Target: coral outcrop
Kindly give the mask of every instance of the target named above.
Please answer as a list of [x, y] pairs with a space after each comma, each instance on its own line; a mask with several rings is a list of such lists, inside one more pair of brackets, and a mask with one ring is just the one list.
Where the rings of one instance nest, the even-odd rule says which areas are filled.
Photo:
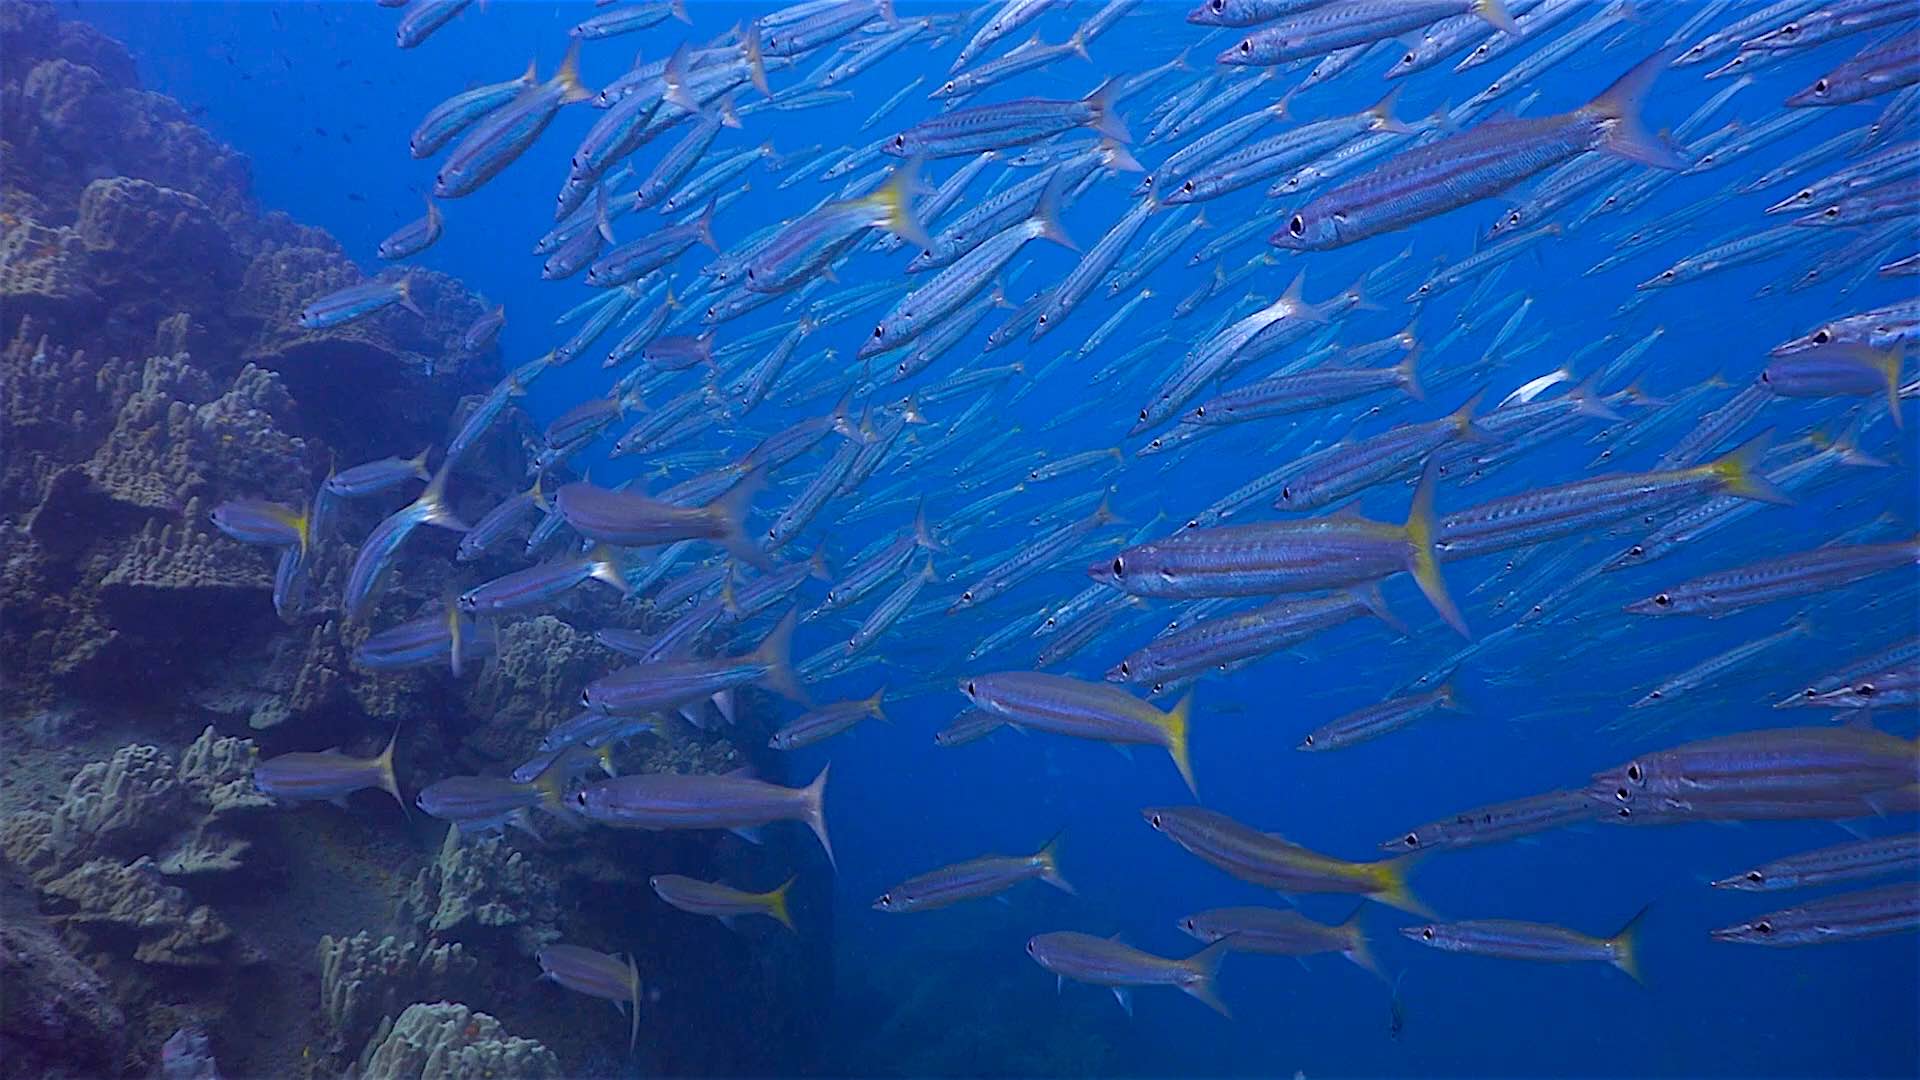
[[349, 937], [322, 936], [317, 952], [321, 969], [321, 1007], [333, 1037], [333, 1051], [363, 1046], [383, 1023], [390, 1023], [411, 1001], [457, 996], [472, 979], [478, 964], [457, 941], [428, 945], [389, 936], [377, 939], [364, 930]]
[[434, 937], [481, 941], [509, 939], [529, 958], [540, 946], [558, 938], [558, 892], [555, 882], [530, 858], [499, 835], [460, 841], [451, 832], [434, 863], [421, 870], [402, 904], [402, 914], [413, 919]]
[[542, 1043], [508, 1034], [496, 1018], [458, 1003], [444, 1002], [411, 1004], [396, 1021], [384, 1024], [363, 1055], [360, 1071], [363, 1080], [479, 1080], [484, 1077], [511, 1077], [529, 1080], [561, 1077], [560, 1061]]

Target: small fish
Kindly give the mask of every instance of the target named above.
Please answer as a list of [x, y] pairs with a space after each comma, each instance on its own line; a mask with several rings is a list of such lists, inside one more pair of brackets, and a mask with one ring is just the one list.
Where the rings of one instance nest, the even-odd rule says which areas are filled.
[[1920, 892], [1911, 881], [1832, 896], [1795, 907], [1768, 913], [1742, 923], [1711, 931], [1712, 938], [1717, 941], [1774, 946], [1793, 946], [1854, 940], [1920, 929]]
[[575, 945], [549, 944], [537, 949], [535, 958], [541, 969], [540, 979], [548, 979], [569, 990], [612, 1001], [623, 1012], [631, 1009], [630, 1053], [636, 1048], [642, 987], [633, 958], [629, 955], [623, 964], [620, 958]]
[[438, 206], [428, 198], [426, 214], [421, 218], [400, 227], [380, 242], [376, 251], [378, 257], [387, 260], [402, 259], [418, 253], [433, 245], [442, 236], [443, 222]]
[[1220, 940], [1181, 960], [1164, 958], [1129, 947], [1115, 938], [1105, 939], [1082, 933], [1065, 931], [1040, 934], [1030, 938], [1026, 945], [1027, 954], [1062, 981], [1068, 979], [1109, 987], [1123, 1008], [1131, 1015], [1130, 987], [1170, 985], [1199, 1000], [1223, 1016], [1232, 1016], [1215, 991], [1215, 977], [1220, 961], [1233, 942]]
[[1178, 928], [1206, 944], [1229, 939], [1233, 951], [1302, 957], [1337, 952], [1364, 970], [1381, 975], [1360, 920], [1365, 910], [1364, 903], [1343, 924], [1329, 925], [1309, 918], [1299, 912], [1263, 907], [1237, 907], [1206, 910], [1178, 920]]
[[750, 893], [723, 885], [678, 875], [654, 875], [647, 880], [659, 898], [674, 907], [694, 914], [713, 916], [731, 927], [733, 920], [740, 915], [757, 914], [773, 918], [790, 931], [796, 930], [789, 912], [788, 893], [798, 876], [790, 877], [776, 889], [762, 893]]
[[1865, 839], [1802, 853], [1769, 862], [1742, 873], [1713, 881], [1713, 887], [1745, 891], [1776, 891], [1895, 874], [1911, 878], [1920, 865], [1920, 833], [1905, 833], [1892, 836]]
[[1401, 931], [1406, 938], [1444, 951], [1555, 963], [1601, 961], [1619, 968], [1637, 982], [1642, 981], [1637, 962], [1637, 935], [1650, 906], [1641, 908], [1614, 936], [1598, 938], [1558, 926], [1513, 920], [1493, 919], [1404, 927]]
[[1349, 862], [1296, 845], [1277, 835], [1259, 831], [1221, 813], [1195, 806], [1183, 807], [1147, 807], [1141, 815], [1150, 826], [1202, 860], [1242, 880], [1280, 892], [1357, 894], [1415, 914], [1428, 914], [1406, 885], [1406, 876], [1411, 860], [1405, 857], [1371, 862]]
[[244, 543], [295, 547], [304, 551], [309, 545], [313, 534], [309, 513], [303, 510], [259, 499], [226, 500], [209, 513], [209, 520], [226, 536]]
[[411, 459], [387, 458], [342, 470], [329, 477], [325, 484], [325, 489], [336, 496], [356, 498], [378, 494], [411, 480], [430, 480], [432, 475], [426, 464], [431, 448], [426, 448]]
[[886, 691], [883, 687], [867, 698], [833, 703], [811, 711], [779, 728], [769, 739], [768, 747], [780, 750], [790, 750], [816, 743], [848, 729], [868, 718], [886, 720], [882, 702]]
[[299, 318], [300, 325], [308, 330], [323, 329], [348, 324], [396, 303], [424, 320], [426, 313], [412, 300], [409, 277], [402, 277], [393, 281], [376, 281], [340, 289], [311, 301], [303, 308]]
[[1036, 853], [1026, 856], [982, 856], [910, 878], [883, 893], [871, 905], [874, 910], [896, 913], [933, 910], [968, 900], [998, 895], [1027, 880], [1039, 880], [1070, 894], [1076, 892], [1061, 874], [1058, 861], [1060, 837], [1057, 833]]
[[467, 590], [457, 598], [460, 611], [471, 616], [496, 618], [504, 614], [538, 608], [551, 602], [568, 590], [590, 579], [600, 581], [620, 590], [623, 595], [631, 592], [617, 557], [602, 543], [585, 554], [512, 572]]
[[789, 788], [737, 774], [635, 774], [591, 784], [575, 796], [578, 811], [590, 821], [614, 827], [654, 830], [691, 829], [726, 829], [756, 840], [758, 827], [777, 820], [803, 820], [815, 834], [830, 863], [834, 862], [822, 805], [829, 768], [824, 767], [805, 788]]
[[1036, 672], [1003, 672], [964, 678], [959, 686], [976, 709], [998, 716], [1017, 727], [1118, 744], [1158, 745], [1166, 750], [1191, 791], [1197, 792], [1188, 751], [1188, 723], [1191, 693], [1165, 712], [1115, 687]]
[[459, 532], [467, 532], [468, 526], [453, 514], [446, 500], [446, 482], [455, 458], [449, 456], [421, 494], [414, 502], [390, 515], [376, 526], [359, 548], [347, 579], [343, 604], [347, 617], [354, 621], [368, 613], [401, 546], [414, 529], [422, 524], [429, 524]]
[[1306, 735], [1296, 749], [1304, 751], [1326, 751], [1346, 748], [1402, 728], [1439, 709], [1461, 709], [1450, 684], [1445, 684], [1427, 693], [1391, 698], [1384, 702], [1357, 710], [1339, 718]]
[[367, 788], [378, 788], [392, 795], [405, 812], [407, 804], [400, 791], [393, 768], [393, 757], [398, 735], [397, 728], [383, 751], [375, 757], [366, 759], [348, 757], [335, 748], [317, 753], [295, 751], [259, 761], [253, 768], [253, 785], [259, 791], [288, 802], [323, 800], [343, 805], [348, 794]]

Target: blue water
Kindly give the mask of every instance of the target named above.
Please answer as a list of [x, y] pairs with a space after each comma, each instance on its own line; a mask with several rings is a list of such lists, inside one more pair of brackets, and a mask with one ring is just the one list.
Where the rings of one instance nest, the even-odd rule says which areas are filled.
[[[1204, 907], [1274, 902], [1271, 895], [1212, 870], [1146, 827], [1141, 807], [1190, 800], [1164, 755], [1004, 732], [966, 748], [937, 749], [930, 734], [962, 708], [955, 677], [1029, 664], [1031, 640], [972, 666], [964, 653], [992, 630], [1078, 592], [1087, 579], [1065, 564], [978, 612], [901, 624], [879, 647], [888, 662], [810, 689], [819, 701], [866, 695], [880, 683], [921, 692], [888, 705], [892, 720], [790, 755], [796, 784], [831, 759], [837, 999], [816, 1069], [829, 1072], [1402, 1075], [1912, 1075], [1920, 1058], [1920, 952], [1912, 935], [1785, 951], [1718, 944], [1706, 932], [1802, 899], [1800, 894], [1724, 894], [1705, 883], [1771, 858], [1849, 838], [1826, 822], [1581, 829], [1430, 858], [1414, 872], [1416, 892], [1447, 917], [1521, 917], [1609, 935], [1647, 902], [1643, 987], [1603, 965], [1539, 965], [1428, 952], [1398, 936], [1415, 918], [1375, 904], [1366, 921], [1387, 971], [1403, 974], [1404, 1033], [1390, 1035], [1387, 988], [1340, 958], [1229, 957], [1221, 980], [1232, 1022], [1169, 990], [1140, 990], [1131, 1020], [1098, 988], [1055, 984], [1021, 952], [1028, 935], [1066, 928], [1113, 935], [1165, 956], [1193, 951], [1174, 920]], [[1468, 807], [1570, 785], [1646, 749], [1782, 722], [1769, 703], [1915, 629], [1913, 575], [1884, 576], [1812, 601], [1810, 637], [1696, 697], [1628, 715], [1626, 704], [1696, 661], [1784, 627], [1802, 607], [1775, 603], [1723, 620], [1629, 620], [1617, 607], [1699, 573], [1818, 545], [1885, 515], [1868, 539], [1911, 537], [1916, 519], [1914, 412], [1905, 431], [1870, 426], [1865, 447], [1894, 467], [1850, 470], [1790, 508], [1769, 508], [1652, 568], [1605, 577], [1582, 597], [1590, 617], [1516, 635], [1468, 664], [1457, 679], [1468, 708], [1340, 754], [1296, 754], [1299, 736], [1425, 672], [1460, 644], [1403, 576], [1386, 584], [1388, 603], [1412, 628], [1404, 639], [1360, 622], [1197, 688], [1192, 752], [1204, 804], [1322, 851], [1360, 860], [1403, 829]], [[554, 66], [588, 4], [500, 3], [467, 11], [417, 50], [393, 47], [395, 12], [369, 4], [85, 4], [76, 10], [131, 46], [147, 85], [203, 112], [202, 123], [252, 158], [259, 202], [330, 231], [371, 272], [378, 240], [420, 212], [435, 164], [408, 158], [406, 136], [426, 110], [462, 88]], [[1663, 326], [1637, 377], [1648, 393], [1669, 397], [1719, 373], [1731, 386], [1702, 400], [1710, 408], [1756, 377], [1770, 347], [1835, 317], [1912, 296], [1912, 280], [1868, 276], [1755, 299], [1756, 289], [1797, 277], [1816, 255], [1812, 247], [1665, 291], [1622, 318], [1633, 284], [1711, 242], [1781, 223], [1759, 213], [1788, 187], [1727, 199], [1707, 223], [1604, 274], [1583, 277], [1625, 222], [1605, 217], [1518, 260], [1490, 297], [1522, 290], [1533, 303], [1519, 338], [1547, 341], [1492, 374], [1360, 421], [1360, 434], [1451, 411], [1484, 381], [1498, 397], [1610, 334], [1580, 374]], [[412, 262], [452, 274], [508, 311], [504, 358], [518, 364], [565, 339], [554, 318], [591, 294], [582, 281], [542, 282], [531, 242], [547, 228], [568, 155], [596, 115], [585, 105], [566, 109], [533, 150], [474, 196], [444, 203], [446, 237]], [[1213, 223], [1145, 283], [1156, 295], [1089, 366], [1157, 331], [1187, 342], [1248, 291], [1268, 300], [1304, 269], [1308, 299], [1321, 300], [1412, 245], [1414, 265], [1465, 256], [1506, 203], [1495, 199], [1332, 253], [1284, 254], [1183, 321], [1170, 311], [1213, 267], [1186, 265], [1200, 242], [1254, 214], [1285, 221], [1258, 185], [1204, 206]], [[1159, 536], [1218, 495], [1353, 423], [1353, 407], [1243, 426], [1183, 457], [1130, 458], [1111, 482], [1128, 532], [1166, 512]], [[878, 103], [916, 75], [944, 72], [956, 41], [933, 53], [917, 42], [852, 81], [853, 101], [800, 112], [762, 112], [719, 138], [708, 159], [748, 146], [858, 145], [935, 111], [920, 91], [869, 133], [855, 130]], [[982, 853], [1030, 851], [1059, 829], [1075, 897], [1030, 884], [997, 902], [903, 917], [869, 911], [872, 898], [907, 876]], [[1092, 45], [1093, 63], [1069, 58], [976, 98], [1075, 96], [1192, 47], [1200, 61], [1235, 39], [1185, 24], [1176, 6], [1147, 2]], [[1123, 435], [1172, 352], [1101, 388], [1102, 404], [1063, 430], [1039, 429], [1090, 392], [1073, 364], [984, 429], [1021, 425], [1014, 449], [1065, 452], [1142, 442]], [[1665, 40], [1692, 4], [1648, 4], [1643, 23], [1603, 37], [1539, 81], [1529, 116], [1576, 107]], [[1884, 99], [1827, 111], [1804, 129], [1726, 169], [1676, 179], [1630, 215], [1644, 223], [1874, 118]], [[768, 8], [692, 1], [694, 21], [586, 45], [582, 77], [590, 87]], [[1102, 286], [1038, 346], [978, 351], [996, 316], [919, 379], [1021, 359], [1032, 370], [1073, 347], [1114, 309]], [[1586, 475], [1593, 424], [1471, 488], [1442, 486], [1440, 510]], [[1852, 37], [1764, 70], [1702, 130], [1777, 116], [1781, 100], [1862, 47]], [[813, 205], [830, 184], [781, 189], [756, 167], [752, 193], [717, 220], [722, 247]], [[1411, 118], [1465, 98], [1526, 49], [1459, 76], [1445, 63], [1407, 81], [1399, 112]], [[858, 501], [841, 499], [793, 550], [824, 542], [836, 562], [906, 524], [910, 508], [836, 525]], [[1291, 103], [1296, 118], [1347, 113], [1379, 97], [1378, 57]], [[528, 408], [543, 421], [611, 383], [593, 355], [541, 380]], [[1097, 183], [1065, 216], [1068, 233], [1087, 248], [1131, 205], [1126, 176]], [[1712, 63], [1666, 74], [1650, 103], [1649, 126], [1670, 127], [1726, 84], [1701, 80]], [[1175, 610], [1156, 602], [1063, 668], [1094, 680]], [[1477, 635], [1508, 625], [1473, 588], [1505, 562], [1498, 555], [1447, 566], [1446, 575]], [[1844, 416], [1854, 401], [1778, 401], [1746, 430], [1793, 435]], [[1342, 324], [1340, 341], [1371, 342], [1404, 327], [1416, 311], [1394, 294]], [[1018, 301], [1070, 271], [1076, 255], [1037, 241], [1011, 294]], [[1469, 285], [1417, 311], [1418, 335], [1438, 342], [1475, 290]], [[1084, 472], [1024, 494], [1014, 524], [1093, 487]], [[955, 492], [948, 458], [920, 483], [934, 522], [976, 496]], [[858, 254], [839, 276], [843, 285], [902, 278], [903, 258]], [[1429, 377], [1479, 357], [1504, 314], [1443, 355], [1424, 357]], [[806, 340], [799, 356], [831, 344], [850, 358], [870, 324], [865, 314]], [[1408, 491], [1382, 484], [1358, 500], [1369, 517], [1400, 521]], [[826, 404], [783, 411], [775, 394], [732, 449]], [[794, 317], [776, 303], [719, 329], [720, 344]], [[1096, 8], [1082, 2], [1036, 21], [1041, 38], [1057, 42]], [[967, 536], [970, 553], [994, 553], [1033, 534], [1015, 525]], [[1197, 73], [1164, 81], [1125, 109], [1140, 140], [1148, 108]], [[637, 474], [647, 462], [586, 459], [603, 485]], [[804, 626], [795, 655], [812, 654], [851, 626]], [[1315, 918], [1344, 919], [1353, 903], [1339, 896], [1300, 900]], [[1225, 115], [1236, 116], [1298, 81], [1291, 72]], [[1259, 236], [1224, 257], [1229, 272], [1266, 250]], [[763, 527], [793, 488], [782, 485], [756, 502]], [[1913, 829], [1912, 818], [1857, 823], [1869, 835]], [[1658, 441], [1616, 465], [1647, 469], [1666, 444]], [[927, 410], [937, 424], [964, 409], [965, 398]], [[1622, 533], [1591, 545], [1594, 560], [1631, 539]], [[634, 159], [643, 176], [674, 135]], [[773, 78], [776, 89], [813, 67], [811, 57]], [[1150, 168], [1172, 147], [1135, 145]], [[678, 266], [684, 276], [712, 254], [698, 248]], [[1882, 719], [1911, 737], [1912, 713]], [[649, 215], [615, 222], [624, 241]], [[958, 594], [967, 575], [922, 596]], [[964, 158], [931, 166], [937, 182]]]

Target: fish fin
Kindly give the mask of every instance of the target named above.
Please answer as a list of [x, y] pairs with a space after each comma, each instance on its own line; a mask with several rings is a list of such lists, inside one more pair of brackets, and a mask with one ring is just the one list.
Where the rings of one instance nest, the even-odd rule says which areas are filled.
[[1464, 441], [1480, 443], [1499, 443], [1499, 439], [1474, 423], [1473, 415], [1488, 392], [1483, 388], [1449, 416], [1457, 428], [1457, 436]]
[[883, 707], [883, 703], [887, 688], [883, 685], [864, 701], [868, 712], [871, 717], [882, 721], [890, 721]]
[[1119, 115], [1116, 97], [1117, 86], [1110, 80], [1097, 88], [1084, 99], [1089, 108], [1090, 113], [1088, 125], [1105, 136], [1122, 143], [1131, 143], [1131, 136], [1123, 118]]
[[1425, 855], [1423, 851], [1374, 864], [1376, 877], [1380, 888], [1370, 895], [1382, 903], [1424, 918], [1433, 918], [1435, 914], [1411, 892], [1406, 879], [1411, 867]]
[[699, 103], [691, 95], [687, 88], [689, 65], [689, 46], [683, 40], [668, 59], [661, 77], [664, 88], [662, 98], [689, 113], [700, 113]]
[[751, 81], [757, 91], [765, 97], [773, 97], [767, 77], [758, 22], [749, 25], [742, 47], [744, 56], [748, 64]]
[[1082, 59], [1091, 62], [1092, 58], [1087, 48], [1087, 40], [1084, 28], [1077, 28], [1073, 33], [1067, 43], [1071, 50]]
[[1503, 0], [1475, 0], [1474, 13], [1478, 15], [1499, 30], [1511, 35], [1520, 36], [1521, 32], [1509, 13]]
[[401, 278], [394, 286], [395, 293], [398, 303], [407, 310], [419, 317], [426, 318], [426, 313], [420, 308], [411, 295], [411, 285], [412, 279], [410, 275]]
[[1422, 472], [1405, 525], [1409, 547], [1409, 571], [1422, 591], [1442, 618], [1463, 636], [1471, 639], [1472, 635], [1463, 617], [1448, 593], [1435, 552], [1434, 535], [1436, 527], [1433, 502], [1438, 475], [1438, 462], [1430, 456]]
[[1657, 53], [1636, 65], [1580, 110], [1583, 114], [1611, 122], [1611, 127], [1605, 136], [1602, 148], [1623, 158], [1655, 167], [1677, 170], [1685, 167], [1688, 163], [1658, 135], [1647, 130], [1640, 116], [1641, 108], [1657, 76], [1666, 69], [1675, 52], [1670, 48]]
[[1790, 506], [1794, 500], [1758, 471], [1759, 460], [1772, 442], [1774, 431], [1769, 429], [1755, 436], [1720, 458], [1703, 467], [1709, 473], [1720, 477], [1725, 493], [1756, 501]]
[[1373, 955], [1370, 942], [1365, 933], [1362, 922], [1367, 905], [1364, 901], [1357, 905], [1351, 914], [1339, 927], [1347, 936], [1348, 946], [1343, 955], [1359, 967], [1385, 980], [1385, 976]]
[[768, 669], [761, 681], [766, 688], [797, 702], [808, 704], [808, 698], [791, 664], [791, 647], [793, 634], [798, 620], [797, 606], [786, 614], [755, 650], [754, 658]]
[[1101, 146], [1102, 162], [1105, 168], [1118, 172], [1144, 173], [1146, 169], [1122, 143], [1112, 139], [1104, 139]]
[[1189, 978], [1179, 983], [1180, 989], [1230, 1020], [1231, 1013], [1225, 1004], [1217, 995], [1215, 987], [1218, 968], [1223, 958], [1231, 949], [1235, 935], [1229, 933], [1181, 962], [1189, 973]]
[[1040, 879], [1048, 884], [1069, 894], [1076, 894], [1076, 890], [1061, 874], [1058, 863], [1058, 854], [1064, 832], [1056, 832], [1036, 854], [1034, 858], [1040, 870]]
[[932, 242], [912, 208], [912, 196], [919, 186], [923, 160], [916, 156], [899, 167], [885, 185], [867, 198], [867, 202], [886, 216], [880, 225], [901, 239], [923, 249], [932, 247]]
[[695, 223], [699, 241], [715, 252], [721, 251], [712, 231], [712, 224], [717, 205], [717, 199], [711, 201]]
[[1172, 709], [1160, 715], [1157, 722], [1164, 732], [1167, 741], [1166, 748], [1183, 779], [1197, 800], [1197, 787], [1190, 762], [1188, 737], [1189, 721], [1194, 691], [1189, 690], [1175, 705]]
[[400, 790], [394, 769], [394, 754], [400, 729], [397, 725], [385, 748], [375, 760], [379, 772], [380, 786], [393, 796], [403, 811], [403, 816], [410, 816], [407, 804]]
[[797, 875], [792, 875], [781, 885], [764, 896], [767, 914], [779, 922], [790, 931], [797, 931], [791, 917], [788, 900], [790, 888], [797, 879]]
[[1642, 908], [1607, 942], [1611, 947], [1613, 964], [1644, 987], [1645, 981], [1639, 969], [1637, 949], [1639, 932], [1642, 922], [1652, 907], [1650, 903]]
[[945, 545], [936, 539], [926, 519], [924, 497], [918, 504], [913, 525], [916, 545], [927, 551], [938, 551], [945, 550]]
[[560, 67], [552, 78], [551, 83], [562, 91], [560, 100], [563, 105], [588, 100], [594, 96], [594, 91], [584, 86], [579, 80], [579, 58], [580, 44], [579, 39], [574, 39]]
[[[639, 1022], [639, 1006], [641, 998], [640, 985], [634, 954], [628, 953], [627, 960], [628, 991], [632, 1002], [629, 1054], [633, 1053], [637, 1046], [637, 1037]], [[676, 5], [680, 2], [675, 0]]]
[[1373, 127], [1376, 131], [1400, 134], [1412, 134], [1416, 129], [1396, 117], [1394, 111], [1402, 87], [1397, 85], [1365, 111], [1373, 118]]
[[631, 593], [631, 588], [612, 549], [603, 543], [595, 545], [587, 557], [592, 566], [590, 576], [616, 588], [624, 595]]
[[740, 826], [727, 830], [746, 842], [756, 845], [764, 845], [764, 836], [759, 826]]
[[832, 581], [833, 576], [826, 559], [824, 547], [817, 547], [808, 560], [809, 575], [817, 580]]
[[453, 462], [449, 459], [430, 480], [427, 487], [413, 504], [413, 509], [419, 513], [423, 523], [435, 525], [457, 532], [467, 532], [470, 527], [453, 513], [447, 504], [445, 494], [446, 484]]
[[1452, 679], [1448, 677], [1434, 692], [1434, 700], [1439, 707], [1455, 712], [1468, 713], [1472, 711], [1460, 696], [1457, 688]]
[[1582, 415], [1610, 421], [1618, 421], [1624, 418], [1610, 406], [1606, 402], [1599, 392], [1599, 381], [1605, 369], [1596, 372], [1569, 392], [1568, 397], [1575, 401], [1577, 410]]
[[1396, 632], [1405, 634], [1408, 630], [1387, 605], [1377, 583], [1370, 582], [1350, 590], [1355, 599], [1363, 605], [1372, 616], [1380, 620]]
[[814, 780], [802, 791], [805, 820], [816, 836], [829, 860], [830, 867], [837, 868], [829, 838], [824, 811], [824, 792], [830, 768], [830, 761], [821, 770]]
[[1113, 996], [1130, 1020], [1134, 1014], [1131, 989], [1126, 987], [1114, 986], [1109, 988]]
[[764, 571], [772, 569], [772, 562], [765, 552], [759, 548], [745, 530], [745, 517], [753, 498], [765, 484], [764, 470], [757, 470], [746, 477], [731, 490], [707, 506], [707, 512], [721, 532], [719, 543], [736, 558], [746, 562]]
[[1066, 175], [1057, 170], [1045, 185], [1031, 218], [1040, 224], [1042, 229], [1040, 235], [1076, 252], [1081, 250], [1065, 231], [1060, 219], [1060, 202], [1065, 189]]
[[710, 699], [726, 723], [731, 726], [736, 722], [737, 708], [735, 692], [732, 688], [726, 688], [711, 695]]
[[1403, 388], [1409, 397], [1416, 401], [1425, 401], [1425, 392], [1419, 380], [1416, 366], [1422, 352], [1422, 347], [1417, 343], [1394, 369], [1399, 377]]

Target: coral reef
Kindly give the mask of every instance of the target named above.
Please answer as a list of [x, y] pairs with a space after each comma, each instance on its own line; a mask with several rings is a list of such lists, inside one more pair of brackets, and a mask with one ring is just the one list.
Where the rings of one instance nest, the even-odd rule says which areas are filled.
[[321, 1006], [333, 1038], [333, 1051], [364, 1046], [376, 1030], [416, 999], [455, 996], [471, 981], [478, 964], [457, 941], [429, 946], [388, 936], [377, 940], [364, 930], [349, 937], [322, 936], [317, 952], [321, 967]]
[[532, 1080], [562, 1076], [558, 1060], [542, 1043], [508, 1034], [496, 1018], [455, 1002], [411, 1004], [396, 1021], [384, 1024], [363, 1055], [359, 1074], [366, 1080], [476, 1080], [483, 1077], [510, 1077]]
[[579, 688], [606, 671], [607, 651], [593, 642], [592, 636], [549, 614], [504, 624], [500, 627], [495, 661], [484, 675], [472, 683], [465, 696], [469, 712], [488, 719], [466, 737], [467, 746], [485, 758], [496, 761], [523, 759], [531, 754], [542, 734], [579, 710]]
[[479, 940], [506, 934], [528, 958], [542, 945], [559, 938], [557, 884], [527, 856], [496, 835], [461, 842], [450, 834], [437, 859], [421, 871], [402, 903], [402, 916], [412, 918], [434, 937]]

